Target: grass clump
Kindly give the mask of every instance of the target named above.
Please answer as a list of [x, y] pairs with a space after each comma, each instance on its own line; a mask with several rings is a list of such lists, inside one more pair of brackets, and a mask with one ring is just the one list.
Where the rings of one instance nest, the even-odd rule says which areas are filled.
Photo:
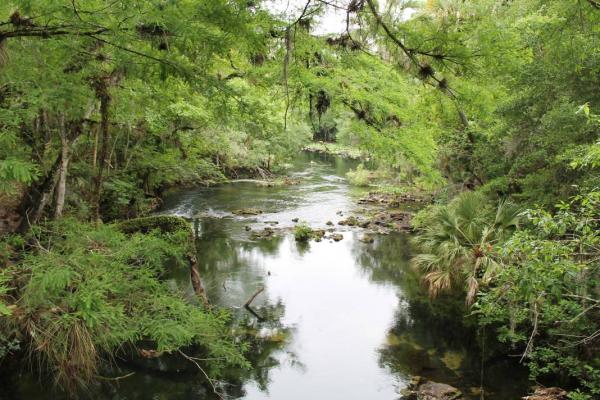
[[300, 222], [295, 226], [294, 231], [294, 236], [296, 241], [304, 242], [308, 241], [312, 238], [313, 234], [313, 231], [311, 227], [305, 222]]

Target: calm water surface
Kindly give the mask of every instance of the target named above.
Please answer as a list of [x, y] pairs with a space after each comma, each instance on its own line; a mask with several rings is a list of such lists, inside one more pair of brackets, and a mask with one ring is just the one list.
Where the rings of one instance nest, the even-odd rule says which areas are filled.
[[[395, 400], [414, 374], [459, 387], [471, 398], [480, 398], [481, 372], [481, 354], [475, 334], [463, 327], [461, 317], [449, 317], [433, 311], [419, 293], [418, 282], [409, 269], [410, 247], [408, 237], [402, 234], [378, 236], [372, 244], [360, 243], [361, 230], [341, 229], [337, 222], [356, 209], [356, 199], [365, 192], [350, 187], [343, 177], [354, 162], [306, 154], [298, 160], [291, 175], [302, 179], [299, 185], [269, 188], [247, 182], [175, 192], [166, 198], [163, 213], [198, 218], [197, 250], [202, 275], [209, 297], [214, 304], [233, 309], [237, 331], [258, 339], [249, 352], [253, 370], [246, 372], [232, 372], [234, 384], [222, 387], [231, 397], [249, 400], [343, 400]], [[150, 366], [124, 368], [136, 372], [130, 378], [100, 387], [92, 397], [110, 399], [213, 399], [211, 394], [194, 373], [184, 373], [167, 360], [157, 360]], [[505, 359], [486, 360], [483, 377], [487, 400], [515, 399], [526, 391], [525, 372]], [[278, 229], [292, 228], [296, 217], [314, 227], [327, 228], [326, 221], [332, 221], [345, 238], [341, 242], [297, 243], [289, 231], [269, 240], [251, 240], [248, 229], [261, 230], [268, 226]], [[40, 394], [40, 383], [23, 375], [15, 392], [23, 398], [47, 398]], [[172, 282], [192, 296], [187, 271], [175, 271]], [[264, 213], [257, 216], [233, 216], [231, 211], [249, 207], [261, 209]], [[262, 286], [266, 289], [252, 302], [254, 316], [242, 306]]]

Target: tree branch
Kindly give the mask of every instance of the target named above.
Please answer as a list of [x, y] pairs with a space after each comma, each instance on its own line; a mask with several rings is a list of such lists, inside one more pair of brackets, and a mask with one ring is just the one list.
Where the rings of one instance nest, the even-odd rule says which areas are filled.
[[595, 0], [587, 0], [590, 5], [593, 5], [591, 6], [597, 9], [600, 10], [600, 2], [599, 2]]

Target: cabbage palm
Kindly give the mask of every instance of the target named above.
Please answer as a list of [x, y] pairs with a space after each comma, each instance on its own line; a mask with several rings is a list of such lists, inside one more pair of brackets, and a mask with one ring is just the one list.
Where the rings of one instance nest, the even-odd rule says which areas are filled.
[[516, 207], [503, 201], [493, 210], [483, 195], [473, 192], [465, 192], [448, 204], [435, 209], [422, 233], [417, 238], [421, 253], [413, 259], [414, 264], [424, 272], [424, 280], [432, 297], [436, 296], [440, 293], [461, 287], [466, 290], [466, 302], [471, 305], [481, 284], [488, 284], [500, 266], [493, 245], [511, 235], [518, 223], [518, 211]]

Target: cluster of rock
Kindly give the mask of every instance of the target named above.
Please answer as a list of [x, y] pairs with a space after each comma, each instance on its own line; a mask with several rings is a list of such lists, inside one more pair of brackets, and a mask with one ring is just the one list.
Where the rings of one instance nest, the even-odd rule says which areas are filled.
[[[424, 203], [430, 201], [430, 197], [420, 195], [406, 194], [400, 195], [396, 194], [378, 193], [371, 192], [365, 197], [359, 200], [359, 204], [368, 204], [372, 206], [364, 209], [362, 216], [352, 216], [343, 217], [343, 212], [338, 210], [337, 215], [343, 218], [336, 224], [340, 226], [351, 227], [358, 227], [368, 231], [358, 239], [366, 244], [374, 242], [373, 234], [386, 234], [399, 231], [411, 231], [411, 220], [413, 213], [409, 211], [393, 209], [403, 203]], [[308, 238], [318, 242], [327, 239], [338, 242], [343, 239], [343, 234], [336, 232], [333, 221], [326, 221], [327, 229], [312, 229]], [[249, 227], [245, 227], [251, 234], [251, 239], [263, 239], [273, 237], [279, 230], [267, 227], [259, 231], [254, 231]], [[256, 216], [262, 214], [262, 210], [251, 208], [244, 208], [232, 211], [233, 215], [244, 216]], [[293, 218], [292, 222], [299, 223], [299, 218]], [[276, 225], [277, 221], [273, 221], [270, 225]]]
[[[403, 390], [400, 400], [463, 400], [463, 395], [460, 390], [450, 385], [426, 380], [416, 375], [411, 381], [406, 389]], [[566, 390], [556, 387], [536, 387], [533, 394], [523, 397], [522, 400], [568, 400], [568, 394]]]
[[430, 203], [432, 199], [432, 195], [404, 193], [406, 194], [381, 193], [377, 192], [371, 192], [366, 196], [358, 200], [358, 203], [363, 205], [370, 204], [374, 204], [383, 205], [389, 208], [396, 208], [403, 204], [423, 204]]
[[376, 233], [386, 234], [392, 231], [411, 231], [411, 221], [412, 213], [405, 211], [380, 211], [368, 216], [370, 217], [359, 218], [352, 216], [338, 222], [339, 225], [346, 226], [357, 226], [366, 229], [368, 229]]
[[275, 236], [277, 231], [274, 228], [270, 227], [266, 227], [262, 230], [258, 231], [252, 231], [252, 230], [248, 225], [246, 228], [247, 231], [251, 231], [250, 236], [252, 240], [266, 239], [271, 238]]
[[263, 211], [259, 209], [253, 208], [242, 208], [244, 209], [239, 209], [232, 211], [232, 214], [236, 215], [245, 216], [259, 215], [263, 213]]

